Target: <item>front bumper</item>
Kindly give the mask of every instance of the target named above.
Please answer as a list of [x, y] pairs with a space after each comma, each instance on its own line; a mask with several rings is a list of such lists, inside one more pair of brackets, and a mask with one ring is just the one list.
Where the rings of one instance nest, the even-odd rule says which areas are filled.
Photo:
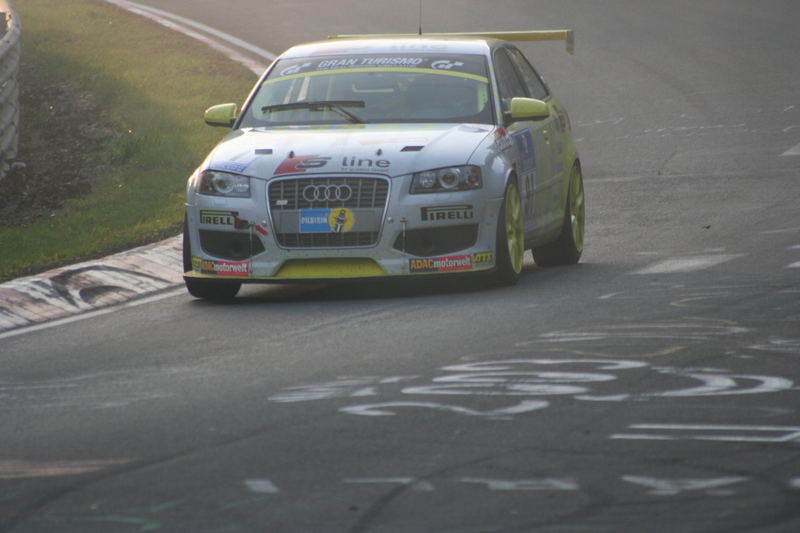
[[[495, 267], [497, 217], [503, 198], [489, 198], [486, 187], [477, 190], [426, 194], [409, 194], [410, 176], [389, 179], [380, 175], [347, 177], [348, 188], [364, 188], [368, 201], [328, 202], [307, 202], [302, 199], [302, 189], [309, 186], [320, 188], [343, 183], [341, 176], [304, 176], [269, 181], [253, 180], [252, 198], [227, 198], [190, 194], [187, 210], [187, 231], [191, 253], [191, 269], [184, 273], [184, 277], [249, 281], [327, 280], [483, 271]], [[374, 191], [367, 183], [380, 184]]]

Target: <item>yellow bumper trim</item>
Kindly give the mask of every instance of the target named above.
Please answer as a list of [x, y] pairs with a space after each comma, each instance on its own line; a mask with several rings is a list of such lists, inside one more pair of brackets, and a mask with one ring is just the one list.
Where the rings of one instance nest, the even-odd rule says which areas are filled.
[[274, 277], [278, 279], [336, 279], [386, 276], [385, 271], [374, 261], [370, 259], [352, 259], [343, 258], [339, 259], [301, 259], [289, 260], [283, 263]]

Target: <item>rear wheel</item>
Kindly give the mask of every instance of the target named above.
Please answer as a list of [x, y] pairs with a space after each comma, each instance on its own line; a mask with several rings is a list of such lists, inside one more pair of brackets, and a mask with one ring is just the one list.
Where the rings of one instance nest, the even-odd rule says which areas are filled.
[[[184, 276], [184, 282], [189, 293], [194, 297], [216, 301], [221, 301], [233, 299], [240, 289], [242, 283], [237, 281], [197, 279]], [[191, 245], [188, 233], [188, 221], [185, 216], [183, 234], [183, 265], [184, 273], [193, 270], [192, 261]]]
[[576, 264], [579, 260], [583, 250], [584, 240], [585, 214], [585, 200], [582, 176], [579, 165], [576, 165], [572, 168], [565, 212], [562, 228], [558, 238], [554, 241], [542, 246], [532, 248], [532, 254], [537, 265], [544, 267]]
[[498, 217], [496, 243], [496, 269], [495, 276], [496, 280], [505, 285], [513, 285], [517, 283], [522, 268], [524, 256], [524, 231], [520, 196], [515, 181], [509, 181]]

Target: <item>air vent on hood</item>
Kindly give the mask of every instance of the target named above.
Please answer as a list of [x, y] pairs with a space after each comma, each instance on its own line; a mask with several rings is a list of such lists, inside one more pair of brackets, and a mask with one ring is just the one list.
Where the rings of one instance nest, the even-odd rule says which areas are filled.
[[402, 148], [401, 152], [411, 152], [420, 151], [425, 147], [423, 146], [404, 146], [406, 147]]

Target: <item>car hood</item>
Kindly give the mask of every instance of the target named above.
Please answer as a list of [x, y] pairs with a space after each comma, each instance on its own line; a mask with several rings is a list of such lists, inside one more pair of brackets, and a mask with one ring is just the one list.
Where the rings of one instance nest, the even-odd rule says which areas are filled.
[[206, 160], [205, 168], [233, 172], [264, 179], [318, 173], [376, 173], [394, 177], [428, 169], [466, 164], [481, 142], [494, 130], [494, 126], [470, 124], [405, 124], [388, 127], [384, 124], [354, 124], [339, 126], [299, 126], [266, 129], [256, 128], [233, 131], [218, 144]]

